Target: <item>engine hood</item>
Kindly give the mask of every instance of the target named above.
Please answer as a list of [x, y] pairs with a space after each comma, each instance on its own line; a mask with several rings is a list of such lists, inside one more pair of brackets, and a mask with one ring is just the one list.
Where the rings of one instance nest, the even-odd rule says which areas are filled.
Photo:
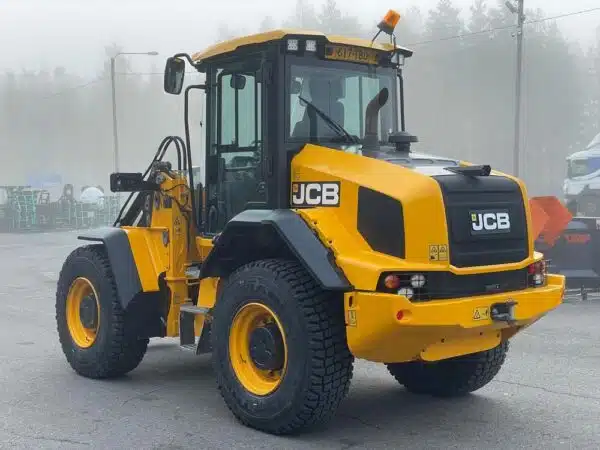
[[426, 153], [416, 152], [399, 152], [390, 146], [382, 146], [378, 151], [371, 151], [363, 149], [359, 146], [351, 146], [335, 151], [359, 155], [386, 162], [407, 168], [421, 174], [430, 176], [443, 175], [449, 175], [454, 173], [444, 169], [447, 167], [460, 165], [460, 161], [456, 159], [444, 157]]
[[410, 184], [410, 200], [415, 201], [439, 191], [439, 184], [433, 177], [446, 174], [454, 175], [444, 167], [459, 165], [458, 161], [451, 159], [417, 153], [399, 153], [383, 149], [376, 152], [369, 152], [353, 149], [335, 149], [311, 144], [307, 144], [292, 160], [292, 181], [312, 181], [316, 182], [337, 180], [378, 191], [399, 199], [407, 194], [406, 186]]
[[459, 160], [450, 159], [422, 153], [414, 153], [410, 152], [406, 157], [399, 157], [392, 154], [387, 157], [381, 158], [381, 160], [410, 169], [421, 174], [430, 176], [454, 174], [444, 168], [459, 165]]
[[[498, 172], [477, 179], [445, 170], [446, 167], [460, 165], [459, 161], [424, 154], [414, 153], [400, 155], [391, 153], [364, 155], [308, 144], [291, 161], [291, 204], [333, 249], [338, 261], [346, 262], [356, 268], [356, 273], [349, 274], [352, 283], [359, 279], [363, 271], [379, 272], [382, 267], [400, 267], [408, 263], [413, 271], [421, 263], [425, 269], [433, 264], [458, 273], [471, 273], [494, 270], [497, 264], [505, 264], [504, 258], [514, 259], [520, 265], [530, 252], [527, 237], [527, 221], [524, 203], [525, 191], [521, 181]], [[469, 209], [485, 210], [491, 203], [500, 204], [510, 210], [513, 221], [511, 240], [507, 241], [504, 235], [495, 236], [493, 245], [487, 242], [488, 252], [482, 258], [480, 238], [471, 236], [469, 232], [473, 215]], [[432, 259], [432, 248], [441, 251], [439, 259]]]

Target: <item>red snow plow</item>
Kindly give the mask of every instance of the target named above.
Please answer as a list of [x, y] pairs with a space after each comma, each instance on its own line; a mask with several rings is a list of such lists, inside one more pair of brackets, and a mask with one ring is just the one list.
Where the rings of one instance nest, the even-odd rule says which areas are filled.
[[550, 196], [532, 197], [529, 201], [533, 226], [533, 234], [536, 250], [543, 253], [548, 265], [548, 271], [554, 273], [565, 275], [567, 289], [576, 289], [581, 292], [583, 299], [587, 298], [587, 292], [600, 290], [600, 217], [575, 217], [556, 197]]

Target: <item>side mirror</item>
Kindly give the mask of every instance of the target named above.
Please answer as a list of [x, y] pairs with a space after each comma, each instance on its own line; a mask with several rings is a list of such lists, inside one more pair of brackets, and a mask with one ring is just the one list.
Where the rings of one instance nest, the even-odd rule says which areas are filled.
[[297, 95], [301, 93], [302, 89], [302, 83], [297, 80], [292, 80], [290, 88], [290, 94], [295, 95]]
[[179, 95], [182, 91], [185, 72], [185, 61], [176, 57], [169, 57], [166, 62], [164, 74], [164, 88], [165, 92], [175, 95]]

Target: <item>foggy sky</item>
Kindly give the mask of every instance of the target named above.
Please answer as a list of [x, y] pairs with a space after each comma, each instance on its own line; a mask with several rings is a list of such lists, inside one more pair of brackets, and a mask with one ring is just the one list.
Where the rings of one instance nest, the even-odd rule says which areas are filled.
[[[165, 57], [180, 51], [194, 52], [213, 42], [219, 22], [227, 22], [231, 26], [254, 31], [264, 16], [270, 15], [279, 21], [293, 12], [295, 0], [220, 0], [216, 2], [189, 0], [0, 0], [0, 70], [49, 69], [62, 65], [70, 71], [89, 78], [97, 73], [105, 57], [103, 47], [113, 42], [123, 46], [125, 51], [136, 52], [159, 51], [160, 57], [135, 56], [131, 59], [135, 71], [148, 71], [152, 62], [162, 69]], [[369, 0], [345, 0], [337, 2], [343, 11], [361, 17], [363, 23], [375, 25], [390, 6], [404, 14], [411, 5], [418, 4], [424, 12], [436, 5], [437, 0]], [[587, 46], [595, 40], [595, 28], [600, 22], [600, 10], [587, 14], [558, 19], [557, 23], [568, 38]], [[600, 0], [525, 0], [526, 8], [541, 8], [549, 16], [600, 6]], [[454, 5], [468, 7], [472, 0], [454, 0]], [[314, 5], [320, 5], [322, 1], [310, 0]], [[490, 0], [487, 4], [494, 5], [496, 0]]]

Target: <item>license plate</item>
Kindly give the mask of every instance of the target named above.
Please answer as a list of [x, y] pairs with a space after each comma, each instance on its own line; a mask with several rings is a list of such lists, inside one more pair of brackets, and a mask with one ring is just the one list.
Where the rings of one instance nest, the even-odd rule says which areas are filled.
[[379, 61], [378, 52], [374, 50], [357, 47], [330, 45], [325, 46], [325, 58], [327, 59], [372, 64], [376, 65]]

